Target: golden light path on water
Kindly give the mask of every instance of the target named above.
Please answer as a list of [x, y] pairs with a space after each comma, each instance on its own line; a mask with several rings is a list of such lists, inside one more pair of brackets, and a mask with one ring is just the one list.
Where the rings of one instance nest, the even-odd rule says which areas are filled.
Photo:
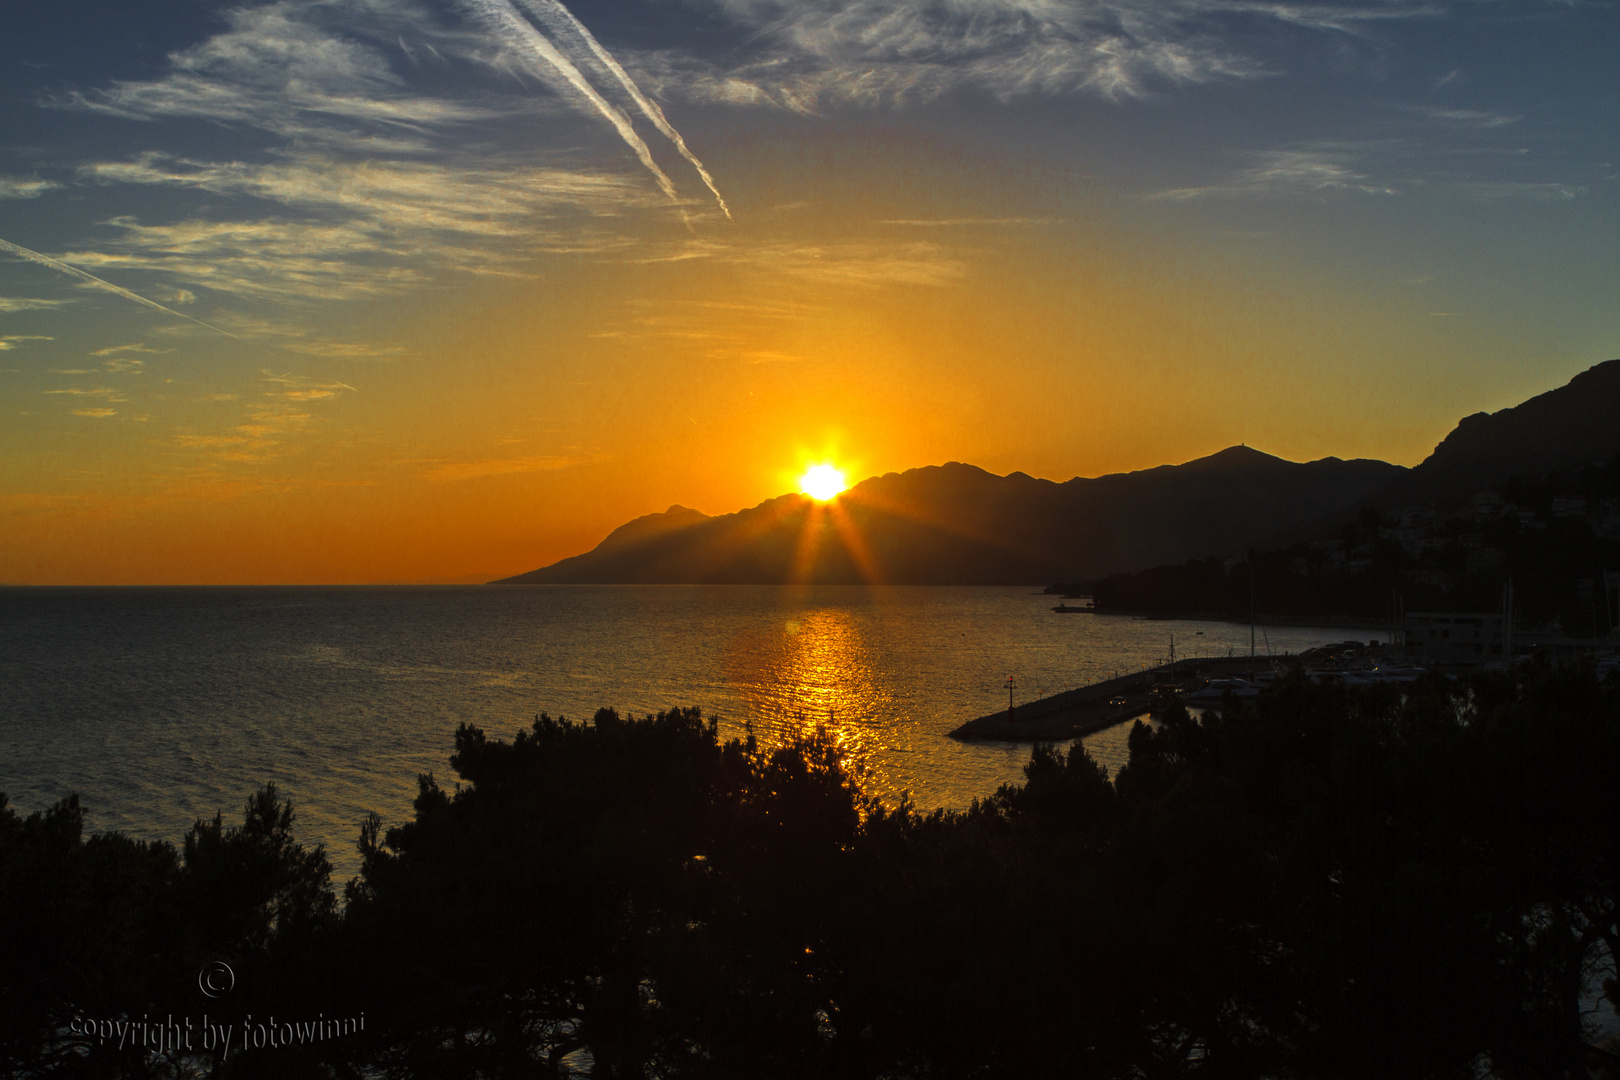
[[857, 621], [847, 609], [830, 608], [803, 612], [782, 620], [778, 626], [736, 639], [727, 658], [727, 672], [750, 711], [779, 738], [807, 737], [824, 730], [861, 776], [875, 787], [888, 787], [874, 758], [885, 742], [877, 717], [894, 715], [898, 701], [874, 675], [874, 658]]

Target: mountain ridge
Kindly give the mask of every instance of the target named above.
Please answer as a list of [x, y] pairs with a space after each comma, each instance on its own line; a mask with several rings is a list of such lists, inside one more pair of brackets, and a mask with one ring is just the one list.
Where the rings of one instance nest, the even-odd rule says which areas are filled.
[[778, 496], [729, 514], [712, 516], [679, 505], [620, 525], [593, 550], [491, 584], [556, 583], [746, 583], [1037, 584], [1058, 580], [1085, 580], [1300, 538], [1349, 519], [1360, 507], [1449, 495], [1516, 472], [1545, 471], [1620, 452], [1620, 359], [1595, 366], [1564, 385], [1509, 409], [1464, 418], [1419, 466], [1409, 469], [1373, 459], [1327, 457], [1299, 464], [1241, 444], [1187, 462], [1056, 482], [1016, 471], [1002, 476], [958, 460], [866, 478], [826, 507], [798, 493]]
[[[1224, 544], [1272, 531], [1278, 522], [1318, 516], [1378, 490], [1403, 469], [1383, 462], [1326, 460], [1301, 465], [1246, 447], [1234, 447], [1188, 463], [1059, 482], [1018, 472], [1003, 476], [957, 461], [869, 477], [842, 494], [834, 511], [798, 494], [778, 496], [730, 514], [711, 517], [677, 505], [662, 514], [643, 515], [617, 528], [593, 550], [496, 583], [769, 583], [781, 581], [995, 584], [1036, 583], [1078, 568], [1130, 565], [1126, 550], [1137, 549], [1152, 557], [1203, 551], [1203, 540], [1175, 541], [1166, 537], [1196, 535], [1200, 517]], [[1123, 517], [1139, 522], [1159, 539], [1121, 533], [1106, 523]], [[1240, 523], [1257, 513], [1265, 520], [1258, 530]]]

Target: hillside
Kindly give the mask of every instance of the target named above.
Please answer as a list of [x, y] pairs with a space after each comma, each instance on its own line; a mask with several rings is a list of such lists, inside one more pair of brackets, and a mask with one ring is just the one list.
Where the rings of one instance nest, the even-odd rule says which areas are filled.
[[1513, 476], [1542, 476], [1620, 454], [1620, 359], [1594, 366], [1562, 386], [1512, 408], [1465, 417], [1420, 466], [1410, 470], [1376, 460], [1290, 462], [1241, 445], [1187, 463], [1059, 483], [1016, 472], [1003, 477], [957, 462], [870, 478], [843, 494], [829, 510], [800, 495], [785, 495], [732, 514], [713, 517], [677, 505], [620, 526], [592, 551], [497, 583], [776, 583], [780, 582], [934, 584], [1020, 584], [1086, 580], [1260, 546], [1279, 546], [1347, 524], [1365, 504], [1394, 507], [1466, 494]]
[[1035, 584], [1069, 576], [1098, 575], [1222, 551], [1350, 511], [1406, 471], [1383, 462], [1329, 458], [1301, 465], [1245, 447], [1234, 447], [1185, 464], [1059, 483], [1018, 473], [1001, 476], [957, 462], [870, 478], [843, 494], [830, 510], [800, 495], [786, 495], [730, 515], [711, 517], [680, 507], [630, 521], [589, 552], [499, 583], [854, 583], [870, 580], [899, 584]]
[[1608, 460], [1620, 453], [1620, 358], [1593, 366], [1564, 385], [1497, 413], [1477, 413], [1462, 419], [1432, 453], [1379, 500], [1387, 506], [1463, 495], [1515, 475], [1534, 476], [1577, 469], [1589, 462]]

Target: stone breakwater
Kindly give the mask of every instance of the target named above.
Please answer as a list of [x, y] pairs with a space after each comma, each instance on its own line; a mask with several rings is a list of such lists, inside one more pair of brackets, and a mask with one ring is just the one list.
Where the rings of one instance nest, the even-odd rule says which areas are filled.
[[1270, 669], [1273, 660], [1245, 657], [1190, 658], [1132, 673], [1015, 706], [1010, 716], [1007, 709], [971, 720], [948, 733], [950, 737], [965, 740], [988, 740], [1014, 742], [1061, 741], [1081, 737], [1145, 715], [1151, 710], [1153, 687], [1175, 678], [1187, 691], [1198, 687], [1206, 677], [1244, 674], [1253, 669]]

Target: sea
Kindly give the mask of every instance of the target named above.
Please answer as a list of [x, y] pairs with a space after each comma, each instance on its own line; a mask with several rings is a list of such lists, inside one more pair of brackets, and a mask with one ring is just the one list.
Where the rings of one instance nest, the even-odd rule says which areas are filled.
[[[374, 810], [387, 824], [408, 820], [419, 774], [431, 773], [446, 787], [457, 779], [447, 760], [461, 722], [508, 739], [540, 713], [583, 720], [605, 706], [636, 716], [690, 705], [717, 719], [724, 738], [752, 731], [768, 745], [823, 729], [838, 743], [865, 790], [892, 806], [907, 794], [918, 808], [960, 808], [1022, 778], [1028, 744], [956, 741], [946, 733], [968, 720], [1007, 708], [1034, 699], [1182, 656], [1248, 654], [1251, 628], [1227, 623], [1052, 612], [1056, 599], [1029, 587], [693, 586], [384, 586], [364, 587], [0, 588], [0, 789], [20, 813], [41, 809], [76, 791], [90, 829], [177, 842], [198, 818], [239, 822], [248, 796], [269, 781], [295, 806], [295, 837], [325, 847], [339, 882], [356, 873], [359, 825]], [[1278, 655], [1371, 632], [1270, 626], [1257, 632], [1256, 652]], [[1113, 771], [1126, 761], [1127, 724], [1085, 738], [1087, 751]]]

